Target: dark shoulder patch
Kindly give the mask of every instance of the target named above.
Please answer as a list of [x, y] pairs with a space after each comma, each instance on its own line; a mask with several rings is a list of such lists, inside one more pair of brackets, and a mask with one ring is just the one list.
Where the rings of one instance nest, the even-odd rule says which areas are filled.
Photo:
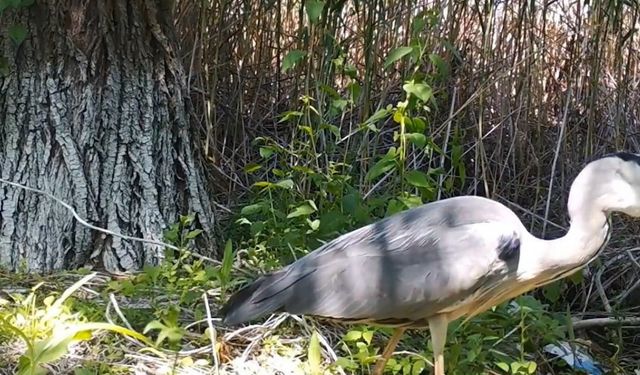
[[609, 157], [617, 157], [627, 162], [631, 161], [636, 163], [636, 164], [640, 165], [640, 155], [635, 154], [628, 152], [618, 152], [607, 155]]
[[520, 249], [521, 245], [520, 240], [517, 234], [513, 232], [513, 234], [509, 236], [505, 236], [501, 237], [498, 247], [498, 258], [506, 262], [514, 260], [519, 258]]

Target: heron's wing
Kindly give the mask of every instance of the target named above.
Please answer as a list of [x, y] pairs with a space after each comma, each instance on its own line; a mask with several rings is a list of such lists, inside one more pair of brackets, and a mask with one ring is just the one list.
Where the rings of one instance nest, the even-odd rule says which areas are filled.
[[514, 273], [518, 263], [521, 237], [526, 232], [514, 213], [497, 202], [477, 197], [459, 197], [431, 203], [390, 217], [339, 237], [276, 273], [264, 276], [232, 297], [223, 309], [225, 321], [231, 324], [251, 320], [277, 310], [298, 314], [305, 314], [349, 320], [386, 321], [417, 321], [452, 307], [468, 298], [483, 287]]
[[306, 314], [351, 320], [390, 321], [413, 321], [426, 318], [436, 313], [449, 310], [486, 286], [514, 274], [518, 264], [522, 225], [512, 212], [496, 202], [479, 199], [459, 199], [446, 201], [392, 217], [343, 236], [332, 242], [293, 265], [288, 271], [298, 276], [298, 280], [290, 286], [282, 310], [297, 314]]

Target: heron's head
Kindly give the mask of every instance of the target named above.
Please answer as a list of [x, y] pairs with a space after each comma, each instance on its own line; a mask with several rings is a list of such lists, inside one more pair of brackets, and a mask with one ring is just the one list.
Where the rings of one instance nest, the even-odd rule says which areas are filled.
[[579, 211], [587, 209], [594, 209], [606, 212], [621, 212], [634, 217], [640, 217], [640, 155], [623, 152], [618, 152], [590, 162], [579, 174], [573, 183], [569, 197], [568, 208], [571, 216]]

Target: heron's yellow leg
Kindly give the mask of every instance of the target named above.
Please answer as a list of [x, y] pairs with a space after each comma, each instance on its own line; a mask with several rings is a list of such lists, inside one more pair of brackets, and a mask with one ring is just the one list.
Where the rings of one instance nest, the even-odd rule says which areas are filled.
[[384, 369], [389, 358], [391, 357], [405, 330], [405, 328], [396, 328], [384, 349], [381, 358], [379, 358], [373, 370], [372, 375], [383, 375]]
[[445, 375], [444, 366], [444, 349], [447, 335], [448, 321], [445, 316], [439, 315], [429, 319], [429, 325], [434, 355], [434, 375]]

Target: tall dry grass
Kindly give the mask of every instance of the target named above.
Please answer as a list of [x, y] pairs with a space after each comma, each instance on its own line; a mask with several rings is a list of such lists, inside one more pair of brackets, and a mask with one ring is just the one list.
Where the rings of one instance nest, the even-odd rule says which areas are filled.
[[[297, 131], [286, 123], [278, 123], [278, 114], [298, 107], [301, 94], [314, 97], [326, 121], [338, 126], [345, 136], [379, 109], [400, 99], [402, 82], [409, 69], [402, 63], [385, 70], [383, 64], [390, 50], [408, 43], [413, 15], [432, 10], [437, 16], [437, 23], [420, 34], [423, 42], [447, 61], [452, 74], [437, 86], [439, 106], [431, 116], [430, 132], [436, 144], [443, 145], [454, 133], [463, 134], [466, 166], [470, 172], [463, 193], [487, 195], [510, 205], [537, 236], [557, 237], [568, 224], [565, 207], [570, 182], [588, 158], [616, 150], [640, 151], [640, 99], [637, 88], [640, 81], [639, 63], [638, 6], [636, 1], [561, 1], [491, 1], [329, 0], [318, 25], [309, 25], [300, 0], [208, 0], [200, 2], [178, 1], [176, 11], [180, 42], [189, 73], [195, 119], [202, 124], [202, 138], [220, 191], [219, 202], [228, 205], [244, 193], [252, 181], [242, 168], [259, 158], [252, 141], [256, 136], [269, 135], [285, 146], [293, 141]], [[616, 302], [633, 312], [640, 299], [635, 283], [640, 272], [635, 251], [620, 252], [633, 247], [638, 226], [617, 216], [610, 248], [603, 260], [605, 267], [591, 267], [589, 290], [581, 290], [571, 302], [573, 311], [609, 314]], [[341, 56], [354, 67], [362, 92], [356, 104], [338, 116], [329, 116], [322, 84], [330, 85], [345, 94], [350, 81], [331, 62]], [[356, 134], [341, 151], [355, 154], [356, 171], [366, 172], [373, 154], [384, 152], [394, 126], [390, 121], [378, 135]], [[281, 69], [284, 57], [291, 49], [305, 50], [310, 58], [284, 74]], [[439, 165], [439, 160], [414, 160], [416, 169]], [[371, 188], [362, 180], [362, 191]]]

